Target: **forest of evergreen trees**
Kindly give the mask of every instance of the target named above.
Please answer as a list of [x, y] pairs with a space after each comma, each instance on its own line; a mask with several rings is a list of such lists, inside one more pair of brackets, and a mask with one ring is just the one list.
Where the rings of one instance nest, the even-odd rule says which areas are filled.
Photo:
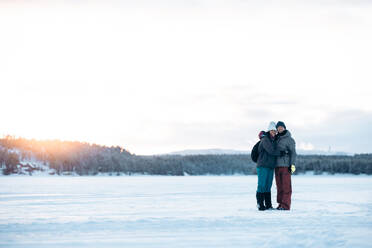
[[[45, 166], [49, 166], [58, 175], [62, 174], [75, 173], [79, 175], [95, 175], [99, 173], [108, 173], [114, 175], [128, 174], [165, 175], [174, 175], [178, 176], [189, 175], [228, 175], [239, 174], [248, 175], [256, 173], [256, 165], [251, 159], [249, 154], [229, 155], [189, 155], [185, 156], [177, 155], [141, 156], [132, 154], [120, 146], [110, 147], [87, 143], [55, 140], [40, 140], [17, 138], [10, 136], [6, 136], [0, 140], [0, 164], [3, 175], [21, 173], [21, 168], [25, 166], [30, 175], [34, 170], [43, 170], [43, 168], [37, 168], [20, 162], [34, 160], [41, 161]], [[324, 172], [333, 173], [372, 174], [372, 154], [359, 154], [352, 156], [298, 155], [296, 165], [297, 173], [303, 173], [307, 171], [313, 171], [316, 175]]]

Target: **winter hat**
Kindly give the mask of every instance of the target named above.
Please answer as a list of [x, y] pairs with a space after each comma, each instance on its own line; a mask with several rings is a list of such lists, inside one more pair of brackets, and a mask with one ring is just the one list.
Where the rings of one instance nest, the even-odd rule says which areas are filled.
[[260, 131], [258, 135], [259, 139], [262, 139], [265, 135], [265, 131]]
[[272, 121], [272, 123], [271, 121], [268, 127], [267, 131], [275, 130], [276, 132], [276, 126], [275, 122]]
[[276, 129], [277, 128], [280, 126], [284, 127], [286, 130], [286, 127], [284, 123], [285, 122], [279, 121], [278, 121], [276, 125]]

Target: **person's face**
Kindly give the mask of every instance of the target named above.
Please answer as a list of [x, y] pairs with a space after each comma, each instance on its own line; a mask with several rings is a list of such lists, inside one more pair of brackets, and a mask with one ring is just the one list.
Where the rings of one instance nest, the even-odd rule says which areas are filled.
[[270, 134], [273, 138], [275, 136], [277, 132], [275, 131], [277, 130], [270, 130]]
[[285, 128], [281, 126], [280, 125], [277, 129], [278, 132], [281, 133], [285, 130]]

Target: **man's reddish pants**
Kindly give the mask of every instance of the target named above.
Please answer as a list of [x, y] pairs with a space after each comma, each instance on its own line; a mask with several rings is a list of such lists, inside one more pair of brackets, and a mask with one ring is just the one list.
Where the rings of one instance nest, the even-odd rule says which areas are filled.
[[291, 180], [291, 175], [289, 171], [288, 172], [288, 167], [276, 167], [275, 170], [275, 177], [277, 189], [277, 201], [279, 205], [279, 207], [281, 207], [287, 210], [290, 210], [291, 200], [292, 191]]

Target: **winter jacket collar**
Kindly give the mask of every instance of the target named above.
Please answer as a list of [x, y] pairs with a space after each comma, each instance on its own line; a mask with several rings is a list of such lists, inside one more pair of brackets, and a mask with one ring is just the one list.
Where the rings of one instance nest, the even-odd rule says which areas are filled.
[[270, 134], [270, 132], [266, 132], [264, 137], [266, 137], [270, 140], [273, 141], [277, 139], [277, 136], [272, 137]]
[[278, 138], [291, 137], [291, 133], [287, 130], [285, 130], [281, 133], [278, 133], [277, 136]]
[[288, 130], [284, 130], [282, 133], [278, 133], [277, 136], [283, 136], [287, 134]]

